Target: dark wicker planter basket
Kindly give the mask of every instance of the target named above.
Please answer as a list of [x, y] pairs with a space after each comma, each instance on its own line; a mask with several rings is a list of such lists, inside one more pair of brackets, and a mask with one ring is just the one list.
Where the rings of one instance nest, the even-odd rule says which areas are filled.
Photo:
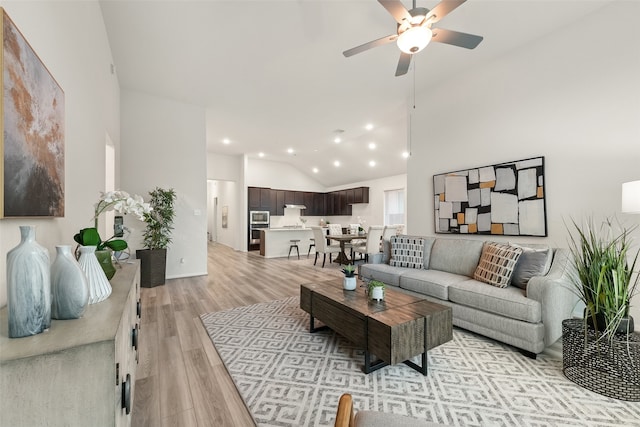
[[166, 270], [166, 249], [145, 249], [136, 251], [136, 258], [140, 259], [141, 264], [140, 275], [141, 286], [147, 288], [165, 284]]
[[567, 319], [562, 322], [563, 334], [562, 340], [563, 346], [563, 372], [568, 379], [589, 390], [612, 398], [629, 401], [640, 401], [640, 334], [636, 333], [618, 336], [611, 343], [608, 339], [597, 340], [596, 332], [590, 329], [585, 332], [583, 319]]

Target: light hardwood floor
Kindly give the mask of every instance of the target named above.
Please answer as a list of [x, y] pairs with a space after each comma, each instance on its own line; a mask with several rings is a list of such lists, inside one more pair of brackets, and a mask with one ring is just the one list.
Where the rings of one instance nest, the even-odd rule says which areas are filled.
[[208, 246], [208, 276], [169, 280], [165, 285], [141, 290], [142, 310], [140, 337], [140, 357], [137, 374], [132, 420], [132, 427], [225, 426], [254, 426], [253, 421], [199, 319], [200, 314], [300, 295], [298, 286], [302, 283], [323, 280], [342, 275], [337, 264], [330, 265], [328, 258], [326, 268], [321, 268], [322, 260], [319, 256], [317, 267], [313, 267], [313, 256], [306, 262], [306, 247], [301, 246], [301, 262], [292, 256], [291, 261], [285, 259], [265, 259], [256, 252], [237, 252], [226, 246], [213, 243]]

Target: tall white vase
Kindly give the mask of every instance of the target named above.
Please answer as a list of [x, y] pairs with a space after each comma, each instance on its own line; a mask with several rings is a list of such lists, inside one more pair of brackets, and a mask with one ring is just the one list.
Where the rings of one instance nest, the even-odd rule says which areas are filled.
[[7, 253], [7, 296], [8, 318], [8, 335], [12, 338], [23, 337], [38, 334], [49, 328], [51, 323], [50, 269], [48, 251], [35, 241], [35, 226], [20, 226], [21, 240], [20, 244]]
[[87, 279], [85, 274], [71, 252], [71, 246], [67, 245], [58, 245], [56, 248], [57, 256], [51, 268], [51, 294], [52, 298], [51, 315], [53, 319], [75, 319], [81, 317], [85, 310], [89, 299], [89, 288]]
[[108, 280], [95, 255], [96, 246], [80, 246], [80, 257], [78, 261], [87, 278], [89, 287], [89, 304], [95, 304], [107, 299], [110, 295], [112, 291], [112, 287]]

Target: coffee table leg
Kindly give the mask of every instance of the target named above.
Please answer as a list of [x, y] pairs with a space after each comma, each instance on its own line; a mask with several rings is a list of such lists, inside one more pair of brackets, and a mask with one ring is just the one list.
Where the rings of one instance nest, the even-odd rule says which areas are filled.
[[309, 331], [311, 333], [315, 333], [315, 332], [323, 330], [328, 329], [328, 326], [324, 325], [316, 328], [315, 325], [315, 320], [313, 316], [314, 315], [310, 315], [310, 321], [309, 326], [310, 324]]
[[368, 374], [382, 368], [389, 365], [385, 362], [383, 360], [379, 359], [372, 363], [371, 360], [371, 355], [369, 351], [365, 351], [365, 359], [364, 366], [363, 370], [365, 374]]
[[404, 361], [405, 364], [410, 367], [416, 370], [426, 376], [428, 367], [427, 364], [427, 351], [423, 352], [421, 356], [422, 360], [422, 366], [420, 366], [410, 360], [408, 360]]

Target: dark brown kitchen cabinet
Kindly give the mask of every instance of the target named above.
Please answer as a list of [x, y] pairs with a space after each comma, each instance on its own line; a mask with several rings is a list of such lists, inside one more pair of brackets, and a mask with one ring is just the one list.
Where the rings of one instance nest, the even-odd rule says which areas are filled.
[[348, 189], [344, 191], [346, 191], [347, 199], [347, 204], [351, 205], [352, 204], [354, 203], [354, 199], [355, 189]]
[[354, 193], [354, 199], [352, 203], [369, 203], [369, 187], [358, 187], [353, 189]]
[[352, 215], [352, 204], [361, 203], [369, 203], [369, 187], [359, 187], [325, 193], [285, 190], [278, 190], [255, 187], [249, 187], [249, 204], [250, 210], [269, 210], [272, 215], [284, 216], [284, 206], [289, 204], [302, 205], [306, 206], [306, 209], [301, 211], [301, 215], [308, 216], [323, 216]]
[[270, 210], [271, 203], [270, 196], [271, 191], [269, 188], [253, 187], [248, 187], [248, 205], [251, 210]]
[[313, 197], [313, 205], [312, 203], [313, 208], [312, 213], [306, 215], [319, 216], [325, 216], [327, 211], [326, 208], [326, 200], [327, 196], [326, 193], [312, 193]]
[[276, 190], [276, 213], [275, 215], [283, 216], [284, 214], [284, 206], [286, 202], [285, 200], [286, 198], [285, 196], [287, 192], [284, 190]]
[[251, 210], [258, 210], [260, 207], [260, 188], [256, 187], [248, 187], [248, 205]]
[[273, 215], [278, 215], [277, 212], [277, 190], [270, 189], [269, 195], [270, 203], [270, 207], [269, 212], [270, 210], [270, 215], [275, 216]]
[[285, 190], [284, 195], [284, 204], [288, 205], [289, 204], [295, 204], [295, 193], [297, 192], [293, 191]]
[[316, 193], [310, 192], [304, 192], [304, 197], [303, 204], [305, 205], [306, 209], [301, 212], [302, 215], [310, 216], [314, 216], [317, 215], [314, 200], [314, 194]]

